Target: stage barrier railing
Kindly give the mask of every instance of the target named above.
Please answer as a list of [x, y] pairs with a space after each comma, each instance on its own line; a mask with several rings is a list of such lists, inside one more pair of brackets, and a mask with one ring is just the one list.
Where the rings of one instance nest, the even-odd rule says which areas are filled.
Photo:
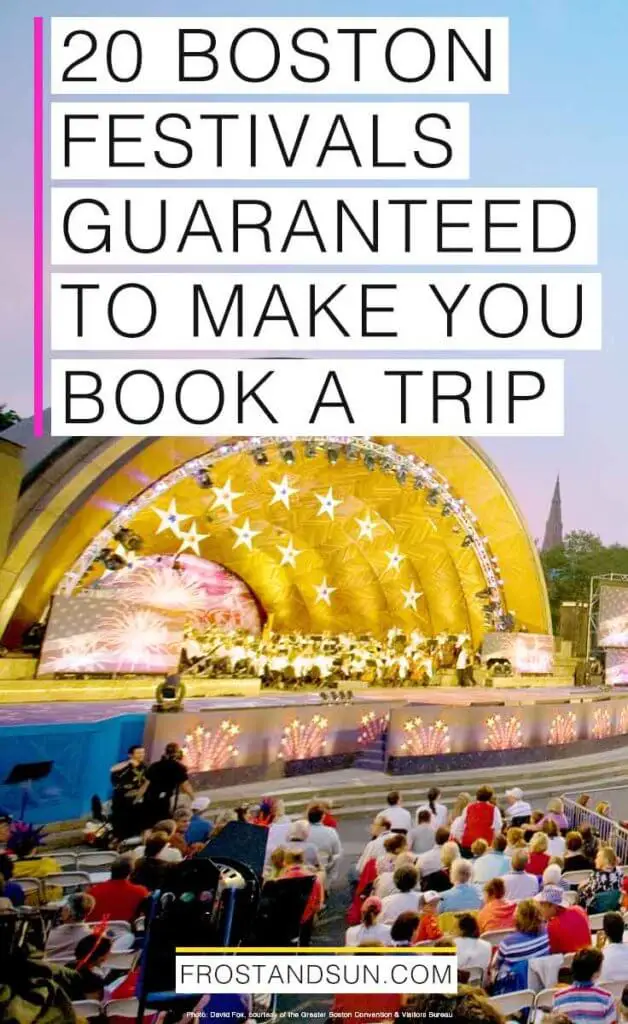
[[614, 850], [620, 864], [628, 864], [628, 830], [617, 822], [583, 806], [568, 797], [562, 797], [566, 816], [570, 826], [577, 831], [584, 824], [591, 825], [600, 840]]

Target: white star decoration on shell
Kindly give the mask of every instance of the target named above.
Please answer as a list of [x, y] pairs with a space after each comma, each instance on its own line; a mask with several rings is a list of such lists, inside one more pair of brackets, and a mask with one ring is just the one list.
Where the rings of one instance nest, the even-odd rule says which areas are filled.
[[406, 557], [399, 551], [399, 547], [397, 546], [391, 551], [387, 551], [386, 553], [389, 563], [385, 571], [391, 570], [397, 572], [399, 571], [401, 563]]
[[281, 566], [285, 565], [289, 565], [296, 569], [296, 559], [302, 552], [294, 547], [292, 538], [289, 538], [287, 546], [277, 545], [278, 550], [280, 551], [282, 556], [280, 564]]
[[290, 487], [287, 475], [284, 475], [281, 481], [277, 483], [270, 481], [269, 482], [274, 491], [274, 495], [270, 502], [271, 506], [280, 501], [287, 509], [290, 509], [290, 500], [291, 496], [298, 493], [298, 488], [294, 488]]
[[379, 524], [371, 519], [371, 515], [368, 511], [363, 520], [357, 517], [355, 520], [359, 527], [359, 534], [358, 539], [366, 539], [371, 542], [374, 538], [374, 532], [377, 528]]
[[414, 612], [416, 609], [417, 602], [422, 595], [422, 593], [415, 590], [414, 582], [412, 582], [408, 590], [402, 590], [402, 594], [404, 598], [404, 608], [411, 608]]
[[157, 535], [170, 529], [176, 537], [181, 538], [182, 532], [180, 528], [180, 524], [192, 518], [191, 514], [182, 514], [177, 511], [176, 499], [173, 498], [166, 510], [160, 509], [153, 505], [152, 511], [159, 517], [160, 521], [159, 527], [155, 531]]
[[317, 516], [320, 516], [326, 513], [332, 521], [335, 516], [335, 508], [341, 504], [342, 504], [342, 499], [335, 499], [333, 495], [333, 489], [330, 487], [326, 495], [315, 494], [315, 495], [320, 504]]
[[240, 545], [244, 545], [251, 551], [253, 547], [253, 539], [262, 532], [254, 530], [251, 527], [249, 518], [246, 518], [242, 527], [238, 527], [232, 526], [231, 529], [235, 533], [237, 538], [233, 545], [233, 550], [237, 549]]
[[326, 576], [324, 577], [320, 585], [314, 585], [314, 589], [316, 590], [316, 603], [323, 602], [329, 605], [331, 604], [331, 596], [337, 588], [331, 587], [328, 585]]
[[196, 520], [194, 521], [186, 532], [181, 532], [181, 544], [176, 554], [180, 554], [189, 549], [200, 557], [200, 542], [208, 537], [210, 534], [202, 534], [198, 532]]
[[222, 488], [216, 487], [212, 488], [216, 497], [211, 507], [212, 510], [220, 508], [225, 508], [229, 515], [233, 515], [233, 502], [238, 498], [244, 495], [244, 492], [236, 492], [231, 489], [231, 479], [229, 478]]

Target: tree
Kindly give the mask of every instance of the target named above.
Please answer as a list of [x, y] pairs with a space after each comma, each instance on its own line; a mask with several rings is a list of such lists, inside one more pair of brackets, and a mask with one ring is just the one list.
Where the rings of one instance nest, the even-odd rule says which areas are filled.
[[8, 409], [5, 404], [0, 404], [0, 432], [2, 432], [21, 420], [17, 412], [11, 409]]
[[546, 578], [553, 621], [556, 629], [558, 622], [560, 606], [563, 601], [588, 601], [591, 576], [615, 573], [628, 575], [628, 547], [617, 544], [605, 546], [597, 535], [586, 531], [573, 531], [566, 536], [562, 545], [541, 554], [541, 558]]

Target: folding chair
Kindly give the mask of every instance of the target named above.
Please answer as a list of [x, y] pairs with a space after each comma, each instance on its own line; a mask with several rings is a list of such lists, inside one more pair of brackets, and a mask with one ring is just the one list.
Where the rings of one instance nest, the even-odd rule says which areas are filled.
[[492, 946], [497, 947], [505, 937], [514, 933], [516, 929], [512, 928], [500, 930], [490, 931], [481, 934], [481, 938]]
[[476, 986], [483, 987], [485, 971], [480, 967], [464, 968], [468, 973], [468, 978], [466, 983], [471, 986]]
[[627, 981], [611, 981], [605, 982], [602, 977], [596, 984], [601, 988], [610, 993], [616, 1001], [621, 999], [625, 986], [626, 988]]
[[100, 870], [105, 870], [111, 866], [119, 856], [113, 851], [93, 851], [79, 854], [77, 864], [78, 870], [88, 872]]
[[568, 905], [573, 906], [577, 903], [578, 894], [576, 890], [569, 890], [564, 892], [564, 900]]
[[518, 992], [510, 993], [491, 997], [489, 1001], [493, 1006], [507, 1018], [523, 1010], [530, 1009], [535, 1005], [535, 993], [531, 990], [527, 989]]
[[552, 1011], [553, 1007], [554, 998], [557, 992], [562, 991], [558, 985], [554, 987], [545, 989], [536, 995], [534, 1002], [534, 1014], [533, 1019], [536, 1021], [539, 1012], [548, 1013]]
[[[107, 1021], [123, 1024], [135, 1024], [139, 1009], [139, 1000], [135, 998], [128, 998], [126, 999], [115, 999], [110, 1001], [105, 1004], [105, 1016]], [[159, 1017], [158, 1011], [152, 1010], [147, 1010], [144, 1014], [144, 1019], [145, 1024], [156, 1021]]]
[[72, 870], [76, 870], [77, 864], [77, 854], [74, 852], [55, 852], [51, 854], [59, 867], [63, 870], [67, 869]]
[[104, 1008], [98, 1001], [92, 1000], [73, 1001], [72, 1005], [76, 1013], [76, 1017], [87, 1019], [101, 1019], [104, 1015]]
[[591, 931], [593, 933], [597, 932], [603, 929], [603, 920], [605, 915], [603, 912], [598, 914], [591, 914], [588, 918]]
[[120, 952], [111, 951], [106, 958], [103, 965], [106, 970], [113, 971], [123, 971], [130, 972], [135, 966], [139, 955], [138, 951], [132, 950], [127, 951], [118, 951]]
[[579, 886], [581, 883], [586, 882], [590, 879], [592, 871], [588, 870], [582, 870], [578, 871], [564, 872], [561, 878], [571, 886]]
[[25, 897], [25, 901], [28, 906], [39, 906], [42, 900], [42, 885], [40, 880], [33, 878], [24, 877], [14, 880], [20, 886], [24, 893]]
[[91, 883], [90, 877], [86, 872], [72, 871], [57, 873], [45, 876], [42, 880], [43, 898], [45, 902], [56, 901], [51, 891], [57, 890], [61, 889], [64, 898], [73, 893], [83, 891], [89, 887]]

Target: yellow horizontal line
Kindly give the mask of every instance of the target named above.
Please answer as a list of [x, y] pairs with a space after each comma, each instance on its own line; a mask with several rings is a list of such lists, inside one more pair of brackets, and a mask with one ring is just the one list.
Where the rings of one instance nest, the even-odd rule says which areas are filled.
[[218, 954], [239, 954], [244, 953], [263, 954], [267, 953], [340, 954], [347, 954], [356, 953], [360, 954], [373, 953], [378, 954], [397, 953], [401, 950], [415, 952], [420, 955], [425, 954], [449, 954], [454, 955], [458, 952], [456, 947], [439, 947], [417, 946], [391, 947], [355, 947], [351, 946], [335, 947], [291, 947], [177, 947], [175, 951], [178, 954], [193, 954], [197, 953]]

